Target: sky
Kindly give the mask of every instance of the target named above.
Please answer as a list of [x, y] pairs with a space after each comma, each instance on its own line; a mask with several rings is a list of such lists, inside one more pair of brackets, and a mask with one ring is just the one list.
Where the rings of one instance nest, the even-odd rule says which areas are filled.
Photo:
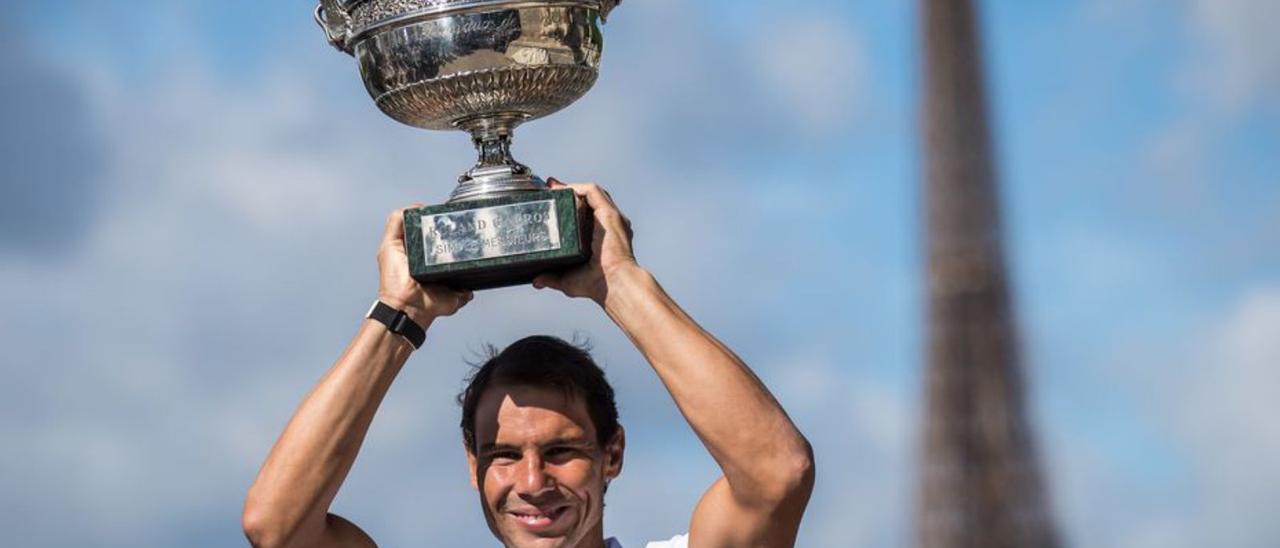
[[[441, 202], [475, 156], [464, 135], [402, 127], [379, 113], [363, 89], [354, 61], [327, 46], [306, 2], [139, 0], [126, 4], [53, 0], [12, 3], [0, 26], [0, 526], [12, 546], [223, 546], [239, 544], [241, 503], [258, 467], [293, 409], [353, 335], [377, 289], [375, 251], [386, 212], [412, 202]], [[1280, 545], [1280, 427], [1280, 70], [1279, 3], [1268, 0], [1085, 0], [979, 3], [1008, 248], [1037, 436], [1056, 520], [1072, 546], [1259, 547]], [[922, 328], [916, 9], [914, 2], [812, 0], [786, 6], [750, 0], [626, 0], [609, 19], [601, 77], [592, 92], [563, 112], [520, 128], [515, 155], [545, 176], [604, 184], [635, 224], [637, 257], [687, 310], [757, 370], [815, 447], [819, 481], [801, 532], [799, 546], [902, 546], [909, 543], [920, 421]], [[476, 351], [536, 333], [589, 339], [615, 387], [629, 440], [626, 470], [611, 487], [605, 529], [631, 544], [684, 532], [694, 503], [718, 472], [643, 359], [595, 306], [523, 287], [483, 292], [460, 315], [438, 323], [393, 386], [334, 508], [387, 546], [493, 546], [467, 477], [453, 399]]]

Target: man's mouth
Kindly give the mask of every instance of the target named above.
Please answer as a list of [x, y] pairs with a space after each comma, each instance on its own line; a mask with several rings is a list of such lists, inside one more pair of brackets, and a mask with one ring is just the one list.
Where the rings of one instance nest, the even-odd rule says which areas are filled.
[[552, 527], [565, 515], [570, 507], [568, 505], [542, 509], [540, 508], [524, 508], [516, 510], [508, 510], [508, 514], [528, 529], [532, 531], [542, 531]]

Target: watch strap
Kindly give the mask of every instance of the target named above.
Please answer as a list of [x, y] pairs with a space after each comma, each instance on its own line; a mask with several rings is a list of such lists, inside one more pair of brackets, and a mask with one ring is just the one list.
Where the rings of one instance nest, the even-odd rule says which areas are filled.
[[374, 320], [383, 324], [392, 332], [405, 338], [416, 349], [420, 348], [425, 340], [425, 330], [405, 313], [384, 303], [379, 300], [374, 302], [365, 318]]

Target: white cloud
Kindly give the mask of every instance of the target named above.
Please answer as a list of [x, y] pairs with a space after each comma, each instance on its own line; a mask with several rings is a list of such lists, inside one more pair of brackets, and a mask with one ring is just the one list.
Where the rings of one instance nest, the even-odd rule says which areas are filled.
[[1203, 213], [1203, 209], [1212, 203], [1209, 199], [1212, 189], [1207, 175], [1213, 130], [1200, 122], [1189, 119], [1182, 119], [1158, 132], [1147, 143], [1139, 163], [1158, 183], [1157, 202], [1178, 212]]
[[1213, 99], [1216, 106], [1232, 114], [1241, 114], [1254, 107], [1265, 106], [1273, 109], [1280, 108], [1280, 36], [1275, 31], [1275, 22], [1280, 19], [1280, 4], [1271, 0], [1188, 0], [1187, 17], [1189, 29], [1199, 48], [1187, 69], [1195, 90]]
[[1268, 286], [1244, 293], [1201, 343], [1195, 362], [1188, 365], [1184, 396], [1179, 398], [1171, 415], [1178, 421], [1172, 427], [1182, 437], [1195, 461], [1199, 507], [1194, 516], [1186, 516], [1195, 526], [1198, 542], [1187, 545], [1272, 546], [1280, 537], [1280, 526], [1272, 518], [1274, 509], [1280, 507], [1280, 429], [1274, 426], [1280, 410], [1280, 287]]
[[[1227, 308], [1191, 328], [1192, 335], [1177, 337], [1165, 330], [1153, 335], [1161, 339], [1114, 361], [1111, 382], [1123, 386], [1097, 392], [1088, 403], [1091, 409], [1076, 411], [1089, 422], [1070, 435], [1050, 428], [1050, 464], [1069, 539], [1080, 545], [1181, 548], [1206, 546], [1271, 547], [1280, 539], [1280, 526], [1271, 518], [1280, 501], [1280, 432], [1273, 424], [1280, 411], [1280, 287], [1273, 284], [1238, 293]], [[1144, 425], [1136, 431], [1098, 420], [1120, 423], [1137, 421]], [[1117, 391], [1133, 395], [1117, 402]], [[1116, 439], [1116, 435], [1138, 439]]]
[[[1176, 109], [1149, 137], [1139, 153], [1141, 178], [1152, 181], [1148, 195], [1157, 198], [1153, 201], [1181, 218], [1204, 222], [1207, 216], [1221, 222], [1222, 212], [1213, 210], [1224, 202], [1220, 198], [1223, 178], [1240, 176], [1232, 150], [1257, 138], [1240, 131], [1258, 119], [1280, 115], [1280, 36], [1273, 30], [1273, 21], [1280, 19], [1280, 3], [1269, 0], [1190, 0], [1180, 3], [1181, 43], [1174, 51], [1178, 56], [1163, 92]], [[1163, 4], [1139, 0], [1147, 13], [1133, 13], [1129, 25], [1138, 25], [1168, 8]], [[1258, 162], [1247, 177], [1265, 177], [1265, 164]]]
[[[1238, 293], [1227, 312], [1210, 322], [1203, 335], [1173, 346], [1186, 350], [1184, 356], [1169, 360], [1175, 368], [1159, 374], [1168, 378], [1155, 380], [1158, 397], [1168, 398], [1159, 409], [1189, 458], [1195, 495], [1191, 504], [1160, 520], [1142, 535], [1177, 537], [1179, 542], [1165, 546], [1273, 546], [1280, 537], [1280, 528], [1271, 517], [1271, 509], [1280, 507], [1280, 433], [1273, 423], [1280, 412], [1280, 289], [1272, 283]], [[1188, 0], [1184, 14], [1191, 45], [1180, 74], [1190, 93], [1178, 118], [1152, 141], [1148, 154], [1156, 175], [1171, 183], [1176, 204], [1195, 210], [1203, 222], [1204, 207], [1223, 192], [1217, 177], [1222, 165], [1221, 152], [1237, 128], [1252, 118], [1280, 112], [1280, 36], [1273, 27], [1280, 14], [1280, 3], [1267, 0]], [[1241, 229], [1236, 242], [1222, 248], [1244, 248], [1234, 255], [1249, 256], [1249, 263], [1266, 260], [1273, 207], [1260, 208], [1255, 219], [1232, 210], [1222, 222], [1263, 230]]]
[[785, 16], [770, 20], [767, 29], [760, 31], [776, 38], [757, 41], [754, 45], [760, 79], [770, 92], [773, 109], [782, 116], [790, 118], [803, 131], [822, 136], [848, 127], [862, 106], [868, 84], [866, 51], [861, 38], [847, 22], [822, 13], [799, 14], [788, 9]]
[[1093, 0], [1083, 5], [1085, 16], [1087, 20], [1105, 23], [1132, 23], [1136, 17], [1142, 17], [1144, 10], [1150, 9], [1155, 2], [1151, 0]]
[[1173, 6], [1184, 26], [1185, 49], [1179, 72], [1180, 82], [1201, 102], [1198, 106], [1215, 110], [1217, 115], [1239, 116], [1256, 107], [1280, 108], [1280, 39], [1274, 31], [1274, 23], [1280, 16], [1280, 5], [1271, 0], [1186, 0], [1172, 3], [1153, 0], [1095, 0], [1084, 4], [1083, 14], [1087, 20], [1122, 25], [1129, 33], [1140, 33]]

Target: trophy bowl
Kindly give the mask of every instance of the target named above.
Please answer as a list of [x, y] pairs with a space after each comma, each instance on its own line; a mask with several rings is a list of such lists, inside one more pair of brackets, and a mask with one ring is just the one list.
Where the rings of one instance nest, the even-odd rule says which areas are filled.
[[450, 201], [498, 196], [512, 191], [544, 189], [543, 182], [509, 155], [510, 138], [516, 125], [557, 112], [583, 96], [597, 79], [603, 43], [599, 24], [620, 0], [323, 0], [315, 15], [334, 46], [356, 58], [367, 91], [383, 113], [407, 125], [434, 130], [459, 129], [470, 133], [480, 152], [480, 163], [461, 177]]
[[405, 211], [405, 239], [411, 275], [421, 283], [438, 283], [457, 288], [481, 289], [526, 283], [542, 272], [571, 267], [589, 260], [593, 224], [588, 210], [569, 189], [549, 189], [544, 180], [511, 156], [512, 133], [519, 124], [557, 112], [583, 96], [597, 80], [603, 43], [600, 25], [621, 0], [321, 0], [314, 14], [331, 44], [356, 59], [366, 90], [382, 112], [403, 124], [433, 130], [454, 129], [469, 132], [480, 156], [476, 164], [461, 176], [447, 203]]
[[358, 42], [354, 49], [367, 90], [384, 113], [405, 124], [430, 129], [468, 128], [470, 122], [502, 113], [518, 121], [530, 120], [556, 112], [583, 96], [596, 81], [602, 43], [595, 22], [593, 10], [578, 6], [519, 7], [495, 12], [460, 13], [401, 26], [396, 31], [378, 33]]

